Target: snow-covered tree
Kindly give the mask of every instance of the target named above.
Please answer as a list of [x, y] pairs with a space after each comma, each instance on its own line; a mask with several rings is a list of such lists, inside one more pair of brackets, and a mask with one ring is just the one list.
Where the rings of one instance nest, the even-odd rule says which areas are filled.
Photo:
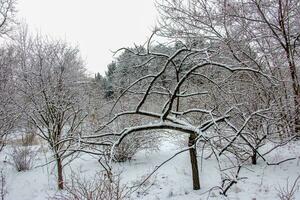
[[245, 67], [254, 67], [263, 71], [275, 75], [281, 82], [277, 87], [273, 87], [272, 102], [278, 106], [274, 107], [274, 111], [281, 110], [281, 118], [275, 123], [279, 126], [271, 131], [278, 132], [281, 128], [288, 135], [298, 133], [300, 129], [299, 110], [299, 102], [300, 96], [299, 87], [299, 47], [300, 38], [299, 31], [300, 25], [298, 20], [300, 16], [298, 0], [273, 0], [269, 1], [247, 0], [236, 0], [232, 1], [222, 0], [187, 0], [183, 1], [175, 0], [168, 0], [164, 1], [156, 1], [161, 15], [160, 23], [162, 28], [160, 34], [169, 37], [185, 40], [192, 42], [200, 38], [209, 43], [214, 45], [215, 50], [233, 58]]
[[[241, 112], [241, 101], [233, 101], [234, 97], [230, 97], [230, 91], [234, 90], [236, 85], [230, 84], [234, 80], [239, 80], [239, 75], [244, 73], [249, 74], [254, 74], [261, 77], [266, 82], [272, 85], [272, 77], [255, 68], [245, 67], [229, 56], [226, 60], [220, 60], [222, 54], [209, 48], [190, 48], [183, 45], [170, 53], [155, 52], [151, 48], [144, 52], [129, 50], [128, 51], [134, 55], [148, 58], [143, 65], [160, 64], [156, 66], [156, 70], [151, 71], [146, 75], [136, 79], [126, 88], [122, 92], [115, 104], [115, 108], [120, 104], [127, 102], [128, 96], [135, 99], [134, 103], [121, 112], [116, 112], [112, 119], [97, 130], [98, 134], [88, 136], [83, 138], [95, 144], [92, 139], [101, 139], [106, 142], [105, 138], [117, 137], [118, 138], [112, 147], [111, 154], [114, 155], [114, 150], [124, 140], [132, 134], [139, 134], [165, 130], [178, 131], [189, 135], [188, 143], [188, 147], [182, 151], [189, 151], [190, 155], [194, 189], [200, 189], [199, 172], [198, 167], [196, 147], [200, 140], [209, 143], [216, 152], [221, 155], [242, 140], [252, 147], [248, 139], [244, 136], [246, 127], [252, 118], [258, 115], [264, 119], [264, 113], [268, 108], [262, 107], [247, 113]], [[115, 122], [122, 119], [128, 119], [134, 117], [141, 119], [137, 123], [128, 125], [120, 130], [116, 131], [112, 131]], [[221, 126], [225, 126], [232, 131], [228, 139], [226, 135], [217, 135], [213, 130]], [[239, 120], [243, 123], [234, 123], [237, 114], [244, 116]], [[215, 138], [219, 138], [218, 141], [222, 142], [222, 146], [218, 146]], [[219, 95], [218, 101], [215, 100], [215, 95]], [[220, 104], [221, 97], [225, 103]], [[163, 85], [162, 80], [167, 80]]]
[[14, 61], [13, 56], [13, 52], [12, 48], [5, 44], [7, 42], [2, 40], [4, 37], [9, 35], [13, 29], [13, 25], [15, 24], [15, 20], [14, 16], [16, 11], [15, 8], [16, 0], [0, 0], [0, 37], [2, 44], [0, 50], [0, 91], [1, 95], [0, 100], [0, 130], [1, 150], [5, 142], [5, 138], [11, 131], [15, 125], [16, 121], [19, 116], [15, 105], [14, 104], [14, 85], [13, 67]]
[[[24, 109], [24, 115], [30, 123], [38, 129], [37, 133], [49, 146], [53, 154], [54, 160], [57, 166], [58, 188], [63, 190], [63, 168], [64, 164], [68, 163], [70, 156], [75, 152], [70, 150], [73, 146], [73, 142], [67, 138], [80, 135], [82, 131], [82, 123], [86, 116], [84, 87], [87, 82], [84, 66], [79, 54], [79, 50], [61, 41], [50, 40], [40, 37], [32, 37], [28, 36], [26, 31], [20, 33], [19, 39], [14, 43], [16, 51], [17, 69], [17, 85], [20, 102]], [[66, 163], [62, 162], [66, 159]]]
[[15, 5], [16, 7], [16, 0], [0, 0], [0, 36], [7, 36], [13, 29], [13, 27], [16, 21], [15, 20], [15, 16], [16, 10]]
[[13, 49], [9, 47], [5, 47], [0, 50], [0, 91], [1, 95], [0, 100], [0, 129], [1, 149], [5, 143], [5, 139], [8, 134], [12, 131], [16, 124], [18, 117], [19, 119], [18, 109], [15, 103], [15, 98], [14, 100], [15, 94], [14, 79], [14, 72], [13, 68], [15, 63], [13, 57]]

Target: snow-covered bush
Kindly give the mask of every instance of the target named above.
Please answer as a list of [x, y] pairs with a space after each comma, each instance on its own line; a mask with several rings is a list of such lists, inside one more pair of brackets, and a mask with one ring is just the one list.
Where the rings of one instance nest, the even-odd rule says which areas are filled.
[[[134, 155], [140, 151], [155, 151], [159, 149], [160, 139], [163, 131], [141, 131], [134, 133], [130, 134], [123, 138], [119, 144], [115, 146], [111, 145], [104, 147], [106, 155], [110, 156], [112, 148], [113, 146], [113, 157], [112, 159], [116, 162], [125, 162], [132, 159]], [[106, 129], [109, 132], [116, 134], [120, 133], [123, 129], [127, 127], [139, 125], [144, 120], [148, 120], [144, 117], [129, 116], [125, 117], [121, 117], [114, 121], [110, 127]], [[119, 137], [111, 136], [109, 139], [113, 145], [118, 139], [119, 141]], [[123, 110], [124, 108], [120, 109]]]
[[[142, 150], [150, 151], [154, 151], [159, 149], [159, 135], [154, 133], [144, 132], [140, 132], [142, 133], [135, 133], [130, 135], [123, 140], [120, 144], [115, 147], [113, 154], [113, 160], [117, 162], [125, 162], [132, 159], [133, 156], [138, 152]], [[107, 149], [110, 150], [110, 148]]]
[[277, 196], [278, 196], [280, 200], [294, 200], [296, 199], [295, 194], [298, 190], [299, 192], [299, 183], [300, 177], [299, 175], [291, 185], [289, 183], [287, 179], [287, 182], [286, 187], [279, 187], [277, 190]]
[[125, 186], [120, 183], [120, 175], [112, 176], [106, 174], [108, 173], [101, 172], [96, 175], [93, 179], [89, 179], [83, 178], [78, 175], [73, 174], [71, 177], [71, 182], [66, 183], [64, 191], [57, 194], [51, 199], [58, 200], [122, 200], [129, 199], [128, 192], [129, 191]]
[[33, 166], [36, 154], [30, 147], [26, 146], [17, 146], [13, 147], [12, 153], [8, 155], [10, 156], [12, 161], [11, 164], [15, 167], [17, 171], [23, 171], [30, 170]]

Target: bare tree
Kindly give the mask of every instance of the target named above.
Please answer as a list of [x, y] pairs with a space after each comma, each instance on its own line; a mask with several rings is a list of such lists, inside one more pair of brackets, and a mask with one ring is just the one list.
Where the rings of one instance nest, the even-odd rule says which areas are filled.
[[[207, 82], [215, 84], [214, 89], [219, 88], [218, 92], [220, 96], [225, 95], [229, 96], [231, 88], [228, 84], [224, 85], [224, 81], [241, 73], [252, 73], [262, 77], [267, 81], [272, 82], [272, 78], [266, 74], [259, 70], [242, 66], [237, 62], [229, 60], [233, 62], [219, 62], [219, 53], [205, 47], [200, 49], [183, 46], [170, 54], [152, 51], [149, 39], [147, 51], [143, 52], [126, 49], [134, 55], [150, 58], [143, 65], [147, 66], [160, 61], [161, 65], [154, 71], [136, 80], [125, 89], [117, 100], [113, 109], [127, 94], [134, 95], [138, 98], [137, 104], [126, 111], [115, 114], [113, 118], [98, 129], [99, 134], [83, 137], [81, 139], [85, 140], [85, 143], [96, 144], [105, 144], [105, 138], [109, 138], [113, 136], [118, 136], [118, 140], [114, 144], [111, 151], [113, 157], [115, 148], [129, 135], [146, 131], [169, 130], [174, 130], [189, 134], [189, 142], [188, 147], [180, 152], [189, 151], [193, 178], [193, 187], [195, 190], [200, 189], [200, 185], [196, 146], [200, 141], [204, 141], [212, 146], [216, 153], [216, 157], [221, 156], [240, 139], [248, 143], [252, 148], [252, 145], [244, 135], [244, 130], [253, 116], [259, 115], [263, 115], [267, 108], [261, 108], [254, 111], [249, 114], [244, 114], [241, 120], [244, 123], [233, 123], [236, 113], [240, 111], [240, 105], [243, 102], [237, 102], [224, 99], [227, 103], [224, 107], [216, 109], [215, 101], [211, 100], [214, 95], [211, 89], [204, 87], [201, 83]], [[227, 143], [221, 149], [216, 147], [213, 140], [217, 136], [211, 131], [213, 127], [217, 127], [224, 123], [232, 132], [232, 137], [220, 136]], [[129, 117], [134, 116], [142, 117], [144, 119], [137, 124], [126, 127], [122, 131], [114, 132], [111, 127], [116, 120]], [[197, 104], [187, 104], [192, 98], [197, 98]], [[194, 113], [198, 116], [198, 120], [193, 120]], [[166, 83], [162, 84], [161, 79], [170, 81]], [[216, 71], [214, 75], [206, 74], [212, 71]], [[98, 139], [101, 138], [102, 142], [94, 142]], [[191, 88], [191, 84], [198, 85]], [[222, 74], [221, 77], [216, 74]], [[152, 106], [154, 101], [155, 106]]]
[[[145, 48], [123, 48], [130, 59], [135, 56], [140, 57], [143, 62], [138, 64], [132, 62], [130, 70], [136, 69], [149, 69], [146, 74], [130, 81], [129, 85], [122, 89], [112, 109], [113, 111], [129, 94], [138, 100], [124, 112], [116, 112], [112, 119], [100, 126], [95, 135], [81, 137], [86, 144], [112, 145], [111, 152], [112, 158], [117, 147], [124, 139], [130, 135], [147, 131], [168, 130], [175, 130], [188, 134], [189, 138], [188, 148], [174, 154], [174, 156], [189, 150], [193, 180], [193, 189], [200, 189], [200, 183], [196, 148], [200, 142], [211, 147], [211, 153], [217, 159], [222, 177], [221, 192], [225, 195], [230, 187], [238, 181], [238, 175], [243, 165], [250, 160], [255, 165], [259, 158], [269, 164], [260, 151], [261, 147], [270, 133], [281, 132], [279, 126], [283, 124], [287, 138], [289, 132], [298, 133], [299, 85], [297, 75], [297, 64], [299, 60], [299, 19], [299, 1], [271, 1], [265, 2], [253, 0], [243, 1], [209, 0], [190, 0], [184, 1], [174, 0], [165, 0], [157, 3], [161, 16], [161, 29], [155, 33], [177, 40], [171, 51], [158, 51], [151, 44], [154, 33], [150, 38]], [[115, 121], [130, 116], [144, 117], [139, 123], [129, 125], [120, 131], [115, 131], [112, 127]], [[226, 157], [236, 171], [234, 176], [228, 176], [224, 173], [228, 170], [222, 166], [221, 157]], [[111, 141], [112, 136], [118, 138], [115, 142]], [[269, 128], [276, 124], [276, 129]]]
[[281, 80], [281, 84], [273, 89], [274, 93], [271, 97], [277, 104], [277, 110], [281, 110], [281, 120], [276, 123], [285, 128], [287, 134], [291, 134], [288, 132], [299, 133], [299, 71], [299, 44], [300, 40], [299, 29], [300, 25], [298, 20], [300, 15], [299, 8], [299, 1], [295, 0], [264, 1], [254, 0], [241, 1], [239, 0], [230, 1], [224, 0], [201, 0], [171, 1], [167, 0], [165, 1], [157, 1], [157, 5], [161, 15], [162, 35], [192, 42], [201, 38], [208, 42], [217, 44], [216, 49], [229, 55], [245, 67], [253, 67], [272, 74]]
[[[86, 113], [84, 107], [84, 87], [86, 80], [84, 73], [85, 72], [81, 58], [79, 56], [79, 50], [70, 46], [64, 42], [58, 41], [50, 41], [44, 38], [38, 37], [35, 38], [27, 36], [25, 30], [15, 45], [17, 51], [16, 56], [18, 63], [18, 94], [24, 109], [24, 115], [31, 124], [38, 129], [38, 134], [49, 146], [53, 154], [57, 166], [58, 184], [58, 189], [63, 189], [63, 168], [70, 160], [70, 156], [75, 152], [67, 150], [73, 146], [72, 141], [66, 139], [72, 136], [81, 134], [83, 121], [86, 117]], [[62, 162], [66, 159], [66, 163]]]
[[5, 144], [5, 140], [7, 135], [12, 131], [16, 124], [16, 120], [19, 118], [18, 109], [14, 101], [15, 88], [14, 85], [14, 75], [13, 68], [14, 64], [13, 55], [13, 49], [10, 47], [5, 47], [1, 49], [0, 50], [0, 91], [1, 95], [0, 100], [0, 131], [1, 145], [1, 149]]
[[[0, 129], [1, 147], [1, 151], [5, 142], [5, 138], [10, 132], [13, 128], [18, 117], [13, 101], [14, 97], [13, 96], [14, 92], [13, 81], [13, 64], [14, 64], [12, 48], [7, 45], [3, 45], [0, 49], [0, 91], [1, 95], [0, 100]], [[15, 23], [14, 17], [15, 11], [15, 6], [16, 2], [13, 0], [0, 0], [0, 38], [8, 34], [12, 29], [12, 27]]]

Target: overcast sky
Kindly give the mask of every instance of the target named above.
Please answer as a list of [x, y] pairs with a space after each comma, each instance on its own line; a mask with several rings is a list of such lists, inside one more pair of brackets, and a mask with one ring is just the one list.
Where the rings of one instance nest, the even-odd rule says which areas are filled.
[[153, 0], [18, 0], [18, 17], [23, 20], [28, 24], [31, 31], [37, 32], [48, 35], [54, 38], [60, 38], [73, 44], [78, 45], [86, 62], [89, 71], [93, 73], [98, 72], [104, 74], [106, 67], [112, 60], [112, 55], [111, 51], [114, 51], [121, 47], [133, 46], [133, 43], [140, 44], [146, 41], [154, 27], [157, 15]]

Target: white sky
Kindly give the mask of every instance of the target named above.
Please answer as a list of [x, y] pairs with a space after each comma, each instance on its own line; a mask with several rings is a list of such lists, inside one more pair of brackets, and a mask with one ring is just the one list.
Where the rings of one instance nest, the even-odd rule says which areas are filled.
[[93, 73], [99, 72], [103, 75], [108, 64], [113, 60], [111, 51], [114, 51], [121, 47], [133, 46], [134, 43], [141, 44], [145, 42], [154, 28], [157, 15], [153, 0], [18, 0], [18, 17], [23, 20], [28, 24], [31, 31], [49, 35], [50, 37], [63, 39], [72, 44], [79, 46], [83, 57], [86, 61], [88, 70]]

